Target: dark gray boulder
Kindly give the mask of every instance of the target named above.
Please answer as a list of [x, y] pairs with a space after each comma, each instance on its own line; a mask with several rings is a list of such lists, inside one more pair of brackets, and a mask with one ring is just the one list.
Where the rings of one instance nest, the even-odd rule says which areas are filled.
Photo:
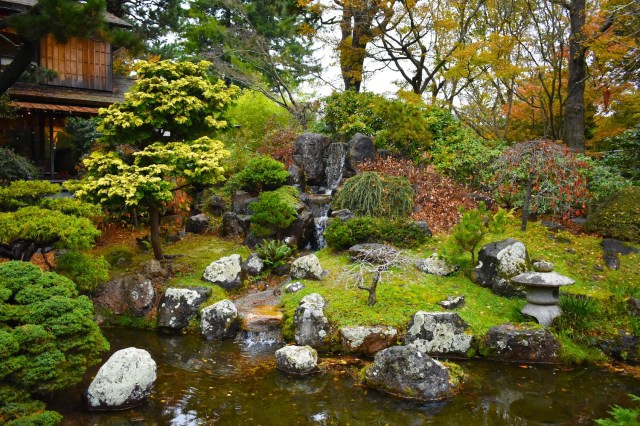
[[196, 317], [199, 307], [208, 297], [211, 293], [211, 289], [200, 287], [195, 288], [167, 288], [162, 298], [158, 307], [157, 320], [157, 324], [159, 328], [172, 331], [179, 331], [188, 326], [190, 320]]
[[298, 215], [298, 217], [283, 234], [285, 236], [294, 238], [299, 249], [303, 249], [315, 240], [315, 225], [313, 213], [307, 210], [303, 210]]
[[348, 143], [349, 147], [347, 168], [352, 172], [357, 172], [357, 164], [367, 160], [374, 160], [377, 155], [377, 151], [371, 137], [364, 135], [360, 133], [356, 133]]
[[330, 217], [333, 219], [338, 219], [343, 222], [344, 222], [355, 217], [355, 215], [351, 210], [347, 209], [339, 209], [341, 210], [336, 210], [331, 212]]
[[449, 312], [430, 312], [418, 311], [413, 317], [407, 332], [404, 337], [404, 343], [408, 346], [414, 347], [424, 353], [435, 356], [456, 357], [467, 357], [474, 336], [466, 333], [468, 326], [457, 313]]
[[303, 346], [308, 345], [318, 349], [323, 349], [327, 346], [330, 330], [329, 322], [324, 313], [323, 309], [326, 304], [322, 296], [316, 293], [312, 293], [302, 298], [301, 302], [295, 312], [294, 318], [295, 340], [296, 344]]
[[188, 232], [198, 234], [202, 234], [206, 233], [209, 229], [210, 225], [210, 220], [205, 214], [201, 213], [202, 214], [195, 215], [188, 218], [184, 229]]
[[415, 220], [414, 225], [420, 229], [421, 229], [425, 236], [430, 237], [432, 236], [432, 232], [427, 222], [425, 221], [416, 221]]
[[630, 364], [640, 364], [640, 337], [639, 337], [624, 330], [620, 330], [618, 336], [600, 341], [598, 345], [601, 350], [608, 356], [614, 359]]
[[481, 352], [488, 358], [493, 360], [502, 361], [538, 363], [552, 363], [557, 362], [561, 346], [554, 336], [547, 330], [539, 328], [533, 328], [511, 324], [504, 324], [491, 327], [481, 344]]
[[484, 246], [480, 251], [478, 255], [478, 264], [471, 274], [471, 280], [477, 284], [490, 289], [496, 294], [507, 297], [523, 297], [525, 293], [523, 288], [515, 285], [511, 282], [511, 278], [530, 269], [530, 261], [525, 245], [521, 242], [510, 238], [500, 241], [491, 243]]
[[416, 349], [408, 346], [393, 346], [377, 353], [372, 365], [365, 370], [364, 377], [364, 384], [400, 397], [422, 401], [438, 400], [450, 397], [457, 391], [462, 377], [450, 375], [449, 370], [442, 364]]
[[312, 185], [323, 185], [325, 180], [324, 150], [332, 143], [328, 137], [320, 134], [312, 133], [304, 133], [296, 139], [293, 157], [295, 164], [302, 169], [307, 182]]
[[311, 346], [296, 346], [290, 345], [280, 348], [275, 352], [276, 364], [277, 368], [288, 373], [303, 375], [314, 373], [319, 371], [317, 363], [318, 357], [317, 353]]
[[233, 193], [232, 200], [232, 208], [234, 213], [242, 215], [247, 213], [245, 209], [247, 200], [254, 198], [249, 192], [241, 190], [237, 190]]
[[218, 340], [229, 339], [234, 339], [239, 329], [240, 321], [237, 309], [235, 305], [230, 301], [225, 299], [205, 308], [201, 312], [201, 335], [207, 339], [214, 339]]
[[610, 238], [606, 238], [602, 241], [601, 245], [604, 251], [603, 258], [607, 267], [611, 269], [618, 269], [620, 264], [619, 261], [619, 255], [627, 255], [633, 253], [639, 253], [640, 250], [630, 246], [619, 240], [614, 239]]
[[85, 394], [85, 399], [90, 410], [119, 410], [134, 407], [145, 401], [151, 395], [156, 378], [156, 364], [147, 351], [131, 347], [115, 352], [99, 370], [89, 386]]
[[223, 236], [230, 237], [238, 237], [236, 236], [245, 237], [249, 232], [250, 226], [251, 224], [249, 215], [240, 215], [233, 212], [227, 212], [223, 214], [222, 227], [222, 232]]

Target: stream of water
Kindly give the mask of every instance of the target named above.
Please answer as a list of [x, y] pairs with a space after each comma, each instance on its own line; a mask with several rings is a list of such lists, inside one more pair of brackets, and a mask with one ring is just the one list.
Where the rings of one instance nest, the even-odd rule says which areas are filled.
[[239, 425], [566, 425], [593, 424], [593, 419], [605, 417], [612, 404], [631, 405], [628, 393], [640, 394], [640, 379], [598, 367], [527, 366], [479, 361], [469, 361], [460, 363], [466, 374], [463, 392], [449, 400], [430, 403], [417, 403], [401, 400], [358, 386], [344, 368], [334, 368], [329, 372], [308, 377], [292, 377], [276, 370], [272, 348], [261, 349], [260, 345], [248, 346], [235, 342], [205, 342], [197, 336], [167, 336], [147, 331], [120, 329], [104, 329], [105, 334], [112, 346], [112, 351], [131, 346], [148, 350], [158, 365], [158, 377], [152, 398], [143, 406], [127, 411], [104, 413], [92, 413], [85, 410], [80, 395], [82, 388], [55, 397], [48, 406], [64, 414], [63, 425]]

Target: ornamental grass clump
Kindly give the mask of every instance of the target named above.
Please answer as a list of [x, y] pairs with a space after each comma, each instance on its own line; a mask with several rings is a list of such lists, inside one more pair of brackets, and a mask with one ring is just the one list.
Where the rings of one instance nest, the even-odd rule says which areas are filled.
[[409, 217], [413, 210], [413, 199], [415, 194], [412, 185], [406, 178], [397, 176], [388, 176], [372, 172], [364, 172], [346, 180], [343, 187], [337, 194], [332, 202], [333, 210], [348, 209], [358, 216], [380, 217], [390, 219], [397, 219]]

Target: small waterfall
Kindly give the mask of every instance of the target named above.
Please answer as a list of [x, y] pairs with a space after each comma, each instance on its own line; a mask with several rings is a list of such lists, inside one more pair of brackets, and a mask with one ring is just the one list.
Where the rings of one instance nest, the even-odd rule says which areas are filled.
[[330, 209], [331, 196], [327, 194], [307, 194], [307, 203], [313, 215], [315, 228], [315, 237], [311, 247], [316, 250], [322, 249], [327, 245], [323, 235], [324, 231], [326, 228], [328, 220], [328, 213]]
[[327, 185], [325, 189], [325, 193], [328, 194], [338, 186], [343, 176], [347, 150], [347, 144], [343, 143], [331, 143], [327, 149], [325, 160], [325, 172]]
[[253, 352], [270, 351], [274, 350], [284, 345], [284, 343], [280, 328], [273, 328], [260, 331], [250, 331], [244, 330], [239, 334], [237, 339], [240, 343], [242, 349], [244, 350]]
[[315, 230], [315, 250], [319, 250], [326, 247], [326, 241], [324, 237], [324, 232], [327, 227], [329, 218], [326, 215], [322, 217], [318, 217], [314, 218]]

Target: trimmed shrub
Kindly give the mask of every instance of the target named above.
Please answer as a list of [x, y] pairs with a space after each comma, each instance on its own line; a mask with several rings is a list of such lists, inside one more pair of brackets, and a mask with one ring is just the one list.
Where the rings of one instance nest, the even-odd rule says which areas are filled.
[[273, 190], [283, 185], [287, 181], [289, 174], [285, 169], [283, 164], [269, 157], [263, 156], [259, 156], [250, 160], [245, 168], [231, 177], [225, 186], [226, 190], [231, 193], [239, 189], [243, 189], [253, 193], [258, 193], [264, 190]]
[[22, 207], [38, 204], [42, 198], [60, 193], [62, 188], [58, 185], [45, 181], [26, 181], [25, 180], [12, 182], [9, 186], [0, 189], [0, 207], [1, 211], [9, 211], [16, 210]]
[[358, 216], [382, 217], [391, 219], [395, 219], [410, 216], [413, 210], [414, 191], [412, 185], [406, 178], [398, 176], [388, 176], [372, 172], [364, 172], [346, 180], [341, 190], [337, 193], [332, 202], [333, 210], [348, 209]]
[[632, 186], [618, 190], [610, 197], [603, 201], [593, 214], [589, 216], [585, 226], [585, 230], [598, 233], [604, 236], [637, 243], [640, 243], [640, 204], [638, 201], [640, 198], [640, 186]]
[[109, 264], [105, 258], [101, 256], [96, 257], [80, 252], [67, 252], [56, 259], [56, 269], [58, 273], [70, 279], [76, 284], [79, 291], [84, 293], [93, 291], [99, 284], [106, 282], [109, 278]]
[[38, 170], [34, 164], [27, 158], [15, 153], [12, 149], [4, 148], [0, 148], [0, 182], [9, 182], [19, 180], [25, 180], [36, 179], [38, 176]]
[[389, 220], [384, 218], [362, 217], [358, 217], [345, 221], [333, 220], [329, 225], [325, 231], [324, 236], [329, 247], [339, 250], [348, 248], [354, 245], [362, 243], [384, 243], [403, 248], [409, 248], [418, 246], [424, 243], [427, 238], [423, 230], [414, 223], [400, 220]]
[[102, 209], [97, 205], [81, 201], [75, 198], [66, 198], [45, 198], [40, 201], [40, 206], [48, 209], [61, 212], [68, 215], [79, 217], [83, 217], [91, 219], [95, 219], [102, 215]]
[[250, 208], [252, 213], [250, 220], [252, 224], [252, 231], [255, 235], [263, 237], [273, 235], [278, 235], [292, 224], [298, 218], [297, 213], [296, 206], [298, 202], [298, 191], [295, 187], [286, 186], [273, 191], [267, 191], [260, 193], [258, 202], [252, 204]]
[[[100, 329], [93, 321], [93, 305], [86, 296], [79, 296], [74, 283], [60, 274], [43, 272], [31, 263], [11, 261], [0, 265], [0, 383], [0, 418], [20, 424], [55, 424], [56, 414], [44, 411], [44, 407], [29, 400], [26, 394], [45, 394], [71, 387], [81, 382], [88, 367], [100, 363], [102, 354], [109, 349], [109, 345], [102, 335]], [[38, 415], [38, 422], [29, 420], [30, 415]], [[18, 408], [10, 403], [11, 398], [22, 407]], [[15, 396], [4, 399], [6, 392]], [[15, 388], [19, 393], [12, 393]]]

